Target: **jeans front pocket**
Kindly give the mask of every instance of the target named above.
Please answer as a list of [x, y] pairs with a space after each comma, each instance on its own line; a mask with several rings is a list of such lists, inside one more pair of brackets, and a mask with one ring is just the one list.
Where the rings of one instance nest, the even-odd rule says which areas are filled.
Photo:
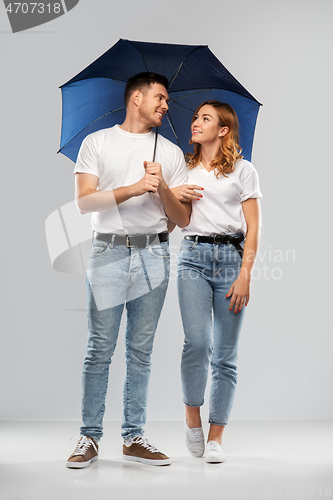
[[91, 249], [90, 254], [90, 256], [99, 255], [100, 255], [106, 252], [109, 247], [109, 243], [99, 240], [93, 240]]
[[154, 245], [150, 245], [148, 248], [148, 253], [158, 258], [168, 259], [170, 258], [170, 254], [169, 245], [167, 241]]
[[195, 241], [194, 241], [187, 240], [184, 238], [181, 243], [180, 247], [180, 251], [190, 251], [197, 246], [197, 242]]

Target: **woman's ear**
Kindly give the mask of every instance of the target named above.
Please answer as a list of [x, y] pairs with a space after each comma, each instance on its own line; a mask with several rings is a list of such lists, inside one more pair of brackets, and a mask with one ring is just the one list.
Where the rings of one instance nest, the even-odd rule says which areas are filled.
[[219, 133], [219, 137], [221, 138], [225, 136], [229, 132], [229, 128], [225, 126], [226, 127], [221, 128]]

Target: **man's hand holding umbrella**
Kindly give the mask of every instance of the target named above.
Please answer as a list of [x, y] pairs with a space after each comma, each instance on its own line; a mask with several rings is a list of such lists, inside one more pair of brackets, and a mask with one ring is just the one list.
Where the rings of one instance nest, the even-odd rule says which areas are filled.
[[162, 203], [166, 214], [168, 218], [171, 222], [175, 222], [179, 216], [180, 211], [184, 212], [184, 220], [183, 224], [179, 227], [185, 227], [188, 223], [191, 210], [187, 208], [184, 210], [184, 206], [173, 193], [169, 188], [165, 182], [162, 173], [162, 168], [160, 164], [155, 162], [151, 162], [145, 161], [144, 166], [146, 174], [158, 180], [158, 185], [155, 191], [159, 194]]
[[[159, 167], [161, 172], [161, 165], [152, 162], [148, 162], [144, 161], [145, 174], [142, 179], [133, 185], [133, 187], [135, 190], [133, 196], [139, 196], [144, 194], [148, 192], [156, 193], [159, 187], [160, 177], [156, 173], [158, 168], [151, 172], [151, 166], [148, 171], [146, 167], [148, 163], [150, 165], [155, 165]], [[164, 179], [162, 178], [162, 179], [164, 183]]]
[[157, 185], [155, 190], [150, 191], [156, 193], [162, 186], [162, 188], [166, 185], [162, 174], [162, 169], [160, 164], [156, 162], [152, 162], [144, 161], [143, 165], [146, 173], [146, 176], [150, 176], [148, 177], [154, 176], [153, 178], [157, 180]]

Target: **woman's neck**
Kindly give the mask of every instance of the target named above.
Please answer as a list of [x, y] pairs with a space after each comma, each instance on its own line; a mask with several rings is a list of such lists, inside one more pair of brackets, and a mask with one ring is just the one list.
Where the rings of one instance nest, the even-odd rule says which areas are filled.
[[204, 167], [208, 170], [212, 170], [211, 164], [213, 160], [217, 157], [219, 149], [219, 145], [214, 144], [206, 145], [205, 143], [204, 147], [202, 144], [201, 149], [201, 162]]

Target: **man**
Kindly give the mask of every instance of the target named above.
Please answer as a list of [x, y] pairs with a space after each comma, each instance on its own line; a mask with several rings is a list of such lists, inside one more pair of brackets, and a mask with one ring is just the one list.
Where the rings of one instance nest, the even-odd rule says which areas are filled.
[[128, 80], [125, 91], [126, 118], [122, 125], [98, 131], [86, 137], [81, 146], [75, 169], [77, 205], [81, 213], [92, 213], [93, 239], [87, 274], [88, 342], [82, 377], [82, 419], [81, 436], [74, 452], [66, 463], [69, 468], [87, 467], [98, 458], [99, 439], [103, 436], [103, 420], [110, 362], [116, 345], [122, 313], [125, 306], [127, 311], [126, 344], [126, 370], [124, 386], [122, 433], [124, 440], [123, 455], [126, 459], [154, 465], [167, 465], [171, 460], [143, 438], [143, 427], [145, 423], [150, 362], [154, 336], [164, 300], [169, 277], [169, 260], [167, 218], [182, 228], [189, 223], [190, 209], [189, 204], [179, 202], [170, 189], [186, 182], [186, 170], [182, 151], [160, 135], [156, 145], [156, 162], [152, 162], [155, 145], [155, 135], [151, 128], [160, 126], [163, 118], [168, 109], [167, 77], [152, 73], [141, 73]]

